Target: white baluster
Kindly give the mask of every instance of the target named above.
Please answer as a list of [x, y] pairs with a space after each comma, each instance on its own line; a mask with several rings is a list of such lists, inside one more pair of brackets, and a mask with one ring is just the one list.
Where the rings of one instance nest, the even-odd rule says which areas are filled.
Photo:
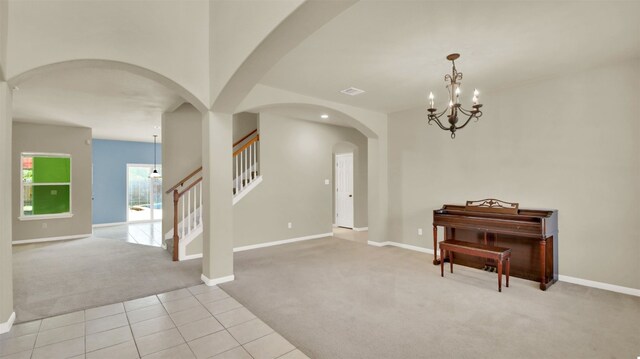
[[191, 230], [191, 193], [192, 191], [191, 188], [187, 194], [187, 199], [188, 203], [187, 208], [187, 232], [189, 234]]
[[243, 158], [244, 151], [243, 151], [239, 154], [240, 158], [240, 175], [241, 179], [240, 181], [241, 185], [241, 190], [244, 189], [244, 180], [243, 182], [244, 175], [243, 171], [244, 167], [244, 156]]
[[253, 182], [254, 178], [253, 177], [253, 165], [255, 160], [253, 156], [254, 151], [255, 153], [256, 144], [255, 142], [251, 144], [251, 151], [249, 151], [249, 156], [250, 160], [249, 161], [251, 165], [250, 167], [249, 165], [249, 178], [251, 178], [251, 182]]
[[180, 238], [184, 238], [185, 230], [184, 226], [185, 210], [185, 202], [183, 198], [182, 200], [182, 212], [181, 221], [178, 223], [182, 223], [181, 232], [181, 234]]
[[248, 152], [248, 148], [243, 152], [244, 162], [244, 174], [245, 184], [248, 184], [248, 169], [247, 171], [248, 164], [248, 160], [247, 156]]
[[235, 159], [235, 171], [236, 169], [235, 178], [235, 183], [236, 181], [235, 188], [235, 194], [237, 195], [239, 191], [239, 169], [238, 156], [236, 156]]
[[252, 156], [251, 156], [253, 144], [251, 144], [248, 149], [248, 177], [249, 183], [251, 183], [253, 179], [252, 177], [251, 168], [251, 162]]
[[202, 190], [203, 192], [202, 184], [202, 180], [199, 185], [200, 187], [200, 193], [199, 206], [199, 210], [198, 214], [199, 218], [199, 222], [197, 223], [201, 224], [202, 222]]

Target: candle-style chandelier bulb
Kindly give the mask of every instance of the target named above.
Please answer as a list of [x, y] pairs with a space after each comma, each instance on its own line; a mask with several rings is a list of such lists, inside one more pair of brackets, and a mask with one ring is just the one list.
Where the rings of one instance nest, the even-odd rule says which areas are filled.
[[[464, 128], [473, 117], [477, 120], [483, 115], [480, 109], [483, 105], [478, 103], [479, 92], [474, 88], [471, 110], [463, 108], [460, 103], [460, 95], [461, 91], [460, 87], [463, 74], [458, 72], [455, 66], [455, 61], [461, 56], [456, 53], [447, 56], [447, 60], [452, 61], [452, 73], [445, 75], [445, 80], [450, 91], [450, 96], [449, 107], [440, 113], [436, 113], [437, 109], [434, 106], [434, 97], [431, 91], [429, 96], [430, 104], [428, 111], [428, 125], [433, 121], [442, 129], [451, 132], [451, 139], [455, 138], [455, 132], [460, 129]], [[459, 113], [467, 117], [462, 125], [457, 126]], [[447, 118], [450, 126], [443, 125], [440, 118], [448, 112]]]

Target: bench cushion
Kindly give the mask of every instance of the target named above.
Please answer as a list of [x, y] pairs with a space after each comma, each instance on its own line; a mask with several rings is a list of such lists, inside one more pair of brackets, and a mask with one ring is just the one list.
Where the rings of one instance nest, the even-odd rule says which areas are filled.
[[454, 240], [444, 240], [446, 241], [440, 242], [440, 246], [446, 250], [450, 249], [453, 250], [456, 248], [469, 248], [474, 250], [474, 251], [497, 254], [503, 254], [510, 253], [512, 249], [503, 247], [491, 246], [478, 243], [474, 243]]

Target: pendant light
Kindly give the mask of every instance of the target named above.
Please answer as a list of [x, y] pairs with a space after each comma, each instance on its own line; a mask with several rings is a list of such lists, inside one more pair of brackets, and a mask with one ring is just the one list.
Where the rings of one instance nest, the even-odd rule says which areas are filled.
[[156, 153], [157, 147], [156, 145], [157, 135], [153, 135], [154, 139], [154, 168], [152, 172], [148, 177], [154, 179], [161, 178], [161, 176], [157, 170], [156, 165]]

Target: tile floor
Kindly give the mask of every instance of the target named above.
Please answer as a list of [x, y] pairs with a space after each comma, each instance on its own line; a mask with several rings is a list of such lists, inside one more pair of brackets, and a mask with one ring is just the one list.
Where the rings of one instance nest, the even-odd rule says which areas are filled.
[[140, 358], [166, 358], [265, 359], [276, 358], [289, 359], [308, 358], [304, 354], [217, 286], [210, 287], [205, 284], [124, 302], [15, 325], [10, 332], [0, 335], [0, 359], [37, 358], [115, 358], [119, 359]]
[[159, 220], [155, 222], [137, 223], [133, 223], [102, 227], [93, 228], [93, 237], [112, 239], [125, 241], [131, 243], [159, 247], [161, 247], [162, 243], [162, 224]]

